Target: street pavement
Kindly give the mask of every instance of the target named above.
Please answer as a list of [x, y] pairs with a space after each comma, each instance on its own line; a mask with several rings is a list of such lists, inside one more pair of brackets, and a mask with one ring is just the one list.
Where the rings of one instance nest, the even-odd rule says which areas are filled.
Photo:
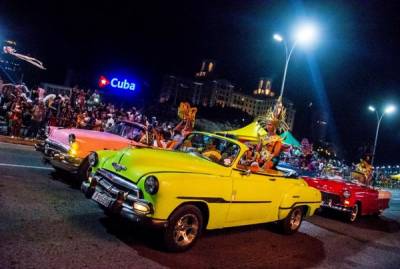
[[304, 221], [300, 230], [297, 234], [290, 236], [281, 235], [270, 225], [259, 225], [206, 232], [192, 249], [184, 253], [168, 253], [162, 250], [156, 233], [123, 220], [107, 217], [95, 203], [85, 198], [73, 180], [69, 176], [55, 174], [52, 168], [42, 163], [40, 154], [28, 146], [0, 143], [0, 268], [286, 268], [400, 268], [400, 191], [392, 191], [393, 196], [390, 207], [381, 217], [363, 217], [355, 224], [344, 223], [338, 214], [328, 214], [313, 216]]

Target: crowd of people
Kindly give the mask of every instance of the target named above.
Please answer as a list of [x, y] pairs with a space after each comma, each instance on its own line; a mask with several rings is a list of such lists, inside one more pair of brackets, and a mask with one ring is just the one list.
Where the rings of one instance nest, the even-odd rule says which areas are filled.
[[2, 118], [5, 125], [5, 134], [14, 138], [18, 137], [26, 139], [40, 139], [46, 126], [55, 126], [69, 128], [77, 128], [101, 131], [107, 131], [112, 129], [117, 122], [126, 120], [139, 123], [147, 127], [151, 132], [151, 137], [150, 141], [156, 146], [165, 147], [172, 147], [173, 141], [177, 140], [178, 134], [183, 135], [187, 127], [182, 121], [180, 124], [174, 125], [170, 122], [159, 123], [155, 117], [147, 118], [140, 110], [133, 106], [128, 108], [109, 103], [103, 102], [101, 94], [96, 90], [85, 90], [74, 87], [69, 94], [59, 94], [47, 93], [42, 87], [33, 87], [30, 91], [25, 85], [3, 84], [0, 78], [0, 121]]
[[[181, 120], [177, 125], [171, 122], [159, 123], [155, 117], [148, 118], [136, 107], [125, 107], [103, 102], [101, 94], [96, 90], [86, 90], [75, 87], [67, 94], [58, 94], [48, 93], [42, 88], [37, 86], [29, 89], [24, 85], [4, 84], [0, 77], [0, 118], [5, 124], [4, 133], [12, 137], [19, 137], [25, 139], [40, 139], [44, 134], [45, 126], [56, 126], [68, 128], [77, 128], [101, 131], [109, 131], [113, 129], [117, 122], [124, 121], [136, 122], [146, 127], [147, 131], [138, 141], [152, 146], [171, 149], [181, 142], [186, 134], [191, 131], [195, 116], [197, 110], [184, 102], [178, 109], [178, 115]], [[302, 140], [301, 147], [285, 149], [280, 138], [276, 134], [278, 123], [277, 119], [273, 118], [266, 122], [267, 137], [257, 145], [249, 145], [250, 149], [243, 162], [249, 165], [253, 164], [264, 169], [275, 169], [279, 162], [280, 167], [287, 165], [300, 169], [302, 174], [319, 174], [328, 173], [334, 176], [335, 173], [343, 175], [357, 170], [357, 166], [351, 167], [340, 161], [322, 158], [318, 153], [312, 150], [312, 145], [306, 140]]]

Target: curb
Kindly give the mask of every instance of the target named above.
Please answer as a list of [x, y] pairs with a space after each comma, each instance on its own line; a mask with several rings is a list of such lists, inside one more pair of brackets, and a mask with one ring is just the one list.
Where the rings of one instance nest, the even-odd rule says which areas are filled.
[[39, 142], [41, 141], [39, 140], [25, 140], [22, 138], [12, 138], [8, 136], [6, 136], [0, 135], [0, 142], [6, 143], [17, 144], [24, 145], [33, 146]]

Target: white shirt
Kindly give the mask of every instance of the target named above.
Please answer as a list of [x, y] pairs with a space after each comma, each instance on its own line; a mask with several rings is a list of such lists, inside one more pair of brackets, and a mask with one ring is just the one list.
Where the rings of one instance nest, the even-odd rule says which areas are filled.
[[113, 118], [109, 118], [106, 123], [106, 129], [110, 129], [114, 126], [115, 122]]

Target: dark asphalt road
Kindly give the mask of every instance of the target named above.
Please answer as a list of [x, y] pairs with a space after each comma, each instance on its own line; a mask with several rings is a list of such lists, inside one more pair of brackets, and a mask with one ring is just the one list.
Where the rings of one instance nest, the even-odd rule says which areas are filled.
[[384, 212], [383, 216], [362, 218], [359, 222], [352, 224], [343, 223], [339, 217], [334, 215], [312, 217], [303, 223], [299, 233], [292, 236], [285, 236], [275, 232], [273, 228], [262, 225], [207, 232], [192, 250], [178, 254], [167, 253], [160, 250], [156, 235], [152, 232], [123, 221], [107, 217], [97, 205], [84, 197], [80, 191], [67, 179], [54, 174], [51, 168], [42, 164], [40, 160], [40, 155], [29, 147], [0, 143], [0, 268], [205, 268], [399, 268], [400, 262], [400, 192], [395, 192], [390, 209]]

